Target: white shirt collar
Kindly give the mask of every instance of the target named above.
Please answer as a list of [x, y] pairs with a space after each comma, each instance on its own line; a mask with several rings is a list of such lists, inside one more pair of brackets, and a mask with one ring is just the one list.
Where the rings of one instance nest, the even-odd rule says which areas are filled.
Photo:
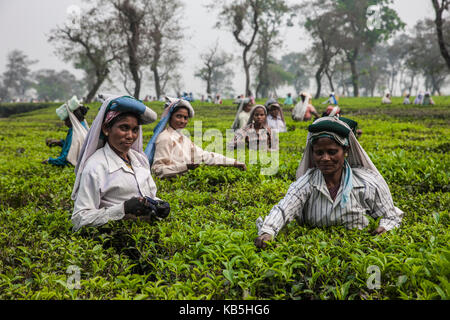
[[[107, 162], [109, 174], [123, 167], [124, 171], [134, 173], [134, 171], [128, 167], [122, 158], [118, 156], [114, 150], [112, 150], [112, 149], [108, 143], [105, 143], [104, 150], [105, 157]], [[133, 153], [134, 150], [130, 149], [131, 150], [127, 153], [130, 159], [132, 167], [140, 167], [141, 165]]]

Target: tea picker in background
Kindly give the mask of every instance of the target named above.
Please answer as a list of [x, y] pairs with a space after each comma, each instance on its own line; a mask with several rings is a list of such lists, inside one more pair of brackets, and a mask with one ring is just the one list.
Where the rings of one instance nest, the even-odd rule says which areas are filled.
[[294, 103], [292, 98], [291, 93], [288, 93], [286, 98], [283, 104], [287, 106], [293, 105]]
[[190, 118], [194, 117], [194, 110], [188, 101], [166, 97], [167, 103], [160, 121], [154, 129], [154, 133], [145, 150], [146, 155], [150, 164], [152, 172], [159, 178], [163, 178], [176, 176], [197, 168], [201, 164], [213, 166], [230, 166], [246, 170], [245, 164], [217, 153], [206, 151], [194, 144], [189, 137], [186, 136], [180, 131], [185, 128]]
[[340, 116], [341, 114], [341, 110], [339, 106], [333, 106], [331, 105], [327, 107], [327, 109], [323, 112], [322, 117], [327, 116]]
[[292, 111], [292, 119], [295, 121], [309, 121], [314, 114], [315, 118], [319, 118], [320, 116], [314, 107], [311, 102], [312, 98], [310, 94], [305, 92], [301, 92], [299, 96], [299, 100]]
[[410, 98], [410, 94], [408, 93], [406, 93], [404, 98], [403, 103], [404, 105], [408, 105], [411, 104]]
[[84, 226], [100, 226], [110, 221], [122, 219], [152, 221], [164, 219], [169, 213], [170, 209], [169, 204], [156, 198], [156, 186], [151, 176], [148, 160], [142, 149], [142, 130], [141, 125], [150, 123], [156, 120], [157, 114], [138, 100], [127, 96], [113, 95], [104, 95], [104, 100], [84, 142], [75, 170], [76, 178], [71, 197], [75, 202], [72, 216], [73, 230], [77, 231]]
[[391, 104], [391, 97], [389, 92], [385, 92], [385, 94], [383, 98], [382, 99], [382, 104]]
[[270, 151], [278, 149], [278, 142], [267, 122], [267, 109], [261, 105], [255, 105], [252, 109], [246, 126], [243, 128], [236, 131], [233, 141], [228, 144], [228, 149], [232, 150], [236, 148], [240, 148], [246, 146], [250, 149], [257, 150], [265, 150]]
[[283, 111], [279, 103], [274, 99], [268, 99], [265, 104], [265, 106], [267, 110], [267, 123], [269, 127], [270, 127], [272, 131], [285, 132], [287, 132], [287, 129], [284, 116]]
[[69, 129], [65, 139], [53, 139], [47, 138], [46, 143], [48, 147], [58, 146], [62, 147], [60, 155], [56, 158], [51, 157], [41, 162], [45, 164], [50, 164], [58, 166], [65, 166], [69, 164], [76, 165], [78, 156], [89, 128], [85, 118], [84, 118], [89, 109], [81, 104], [75, 95], [70, 100], [56, 109], [56, 113]]
[[234, 121], [232, 125], [232, 129], [235, 130], [241, 129], [245, 127], [247, 123], [250, 116], [250, 112], [253, 106], [252, 102], [250, 98], [239, 98], [234, 102], [238, 104], [238, 108]]
[[331, 94], [330, 92], [329, 98], [325, 101], [321, 103], [323, 104], [328, 104], [337, 106], [338, 104], [338, 102], [334, 92], [333, 92]]
[[222, 100], [220, 96], [220, 94], [216, 94], [215, 101], [214, 99], [214, 104], [222, 104]]
[[399, 226], [402, 219], [403, 212], [395, 207], [387, 184], [357, 140], [353, 132], [357, 122], [345, 118], [331, 117], [324, 117], [317, 120], [308, 127], [308, 132], [306, 148], [296, 174], [297, 179], [289, 188], [284, 198], [274, 206], [263, 222], [260, 216], [257, 221], [258, 236], [255, 240], [255, 245], [260, 248], [266, 247], [266, 242], [274, 238], [284, 226], [294, 219], [299, 223], [315, 227], [344, 226], [348, 229], [356, 228], [361, 229], [366, 228], [369, 224], [368, 215], [375, 219], [380, 218], [379, 226], [371, 233], [374, 235], [383, 233]]
[[422, 104], [423, 100], [423, 93], [421, 92], [419, 92], [414, 101], [415, 106], [416, 105], [418, 105]]
[[425, 105], [434, 105], [435, 103], [432, 98], [430, 92], [426, 91], [424, 95], [422, 104]]

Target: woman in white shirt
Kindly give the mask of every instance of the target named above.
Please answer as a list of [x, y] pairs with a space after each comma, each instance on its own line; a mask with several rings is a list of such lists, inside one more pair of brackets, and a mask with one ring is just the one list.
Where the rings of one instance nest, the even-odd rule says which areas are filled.
[[239, 105], [234, 121], [232, 125], [232, 129], [236, 131], [245, 127], [250, 117], [250, 113], [252, 109], [253, 104], [252, 99], [248, 98], [242, 98], [238, 100]]
[[155, 112], [148, 108], [141, 102], [133, 98], [125, 96], [113, 96], [104, 101], [95, 119], [83, 145], [75, 170], [76, 174], [76, 179], [71, 198], [75, 201], [72, 217], [73, 229], [77, 231], [84, 226], [99, 226], [113, 220], [127, 219], [136, 220], [137, 218], [148, 221], [164, 218], [168, 215], [170, 209], [168, 204], [156, 198], [156, 186], [151, 176], [147, 158], [142, 150], [142, 133], [141, 124], [145, 124], [155, 121], [157, 116]]
[[298, 223], [319, 227], [342, 225], [349, 229], [354, 228], [362, 229], [368, 226], [369, 222], [366, 214], [374, 218], [381, 218], [379, 226], [371, 233], [375, 235], [383, 233], [399, 226], [401, 221], [403, 212], [395, 207], [387, 184], [356, 139], [352, 129], [348, 124], [356, 124], [349, 119], [334, 117], [322, 117], [308, 127], [307, 145], [301, 162], [297, 171], [297, 181], [291, 184], [284, 198], [275, 205], [262, 223], [262, 218], [258, 218], [259, 235], [255, 240], [255, 245], [260, 248], [264, 248], [267, 241], [273, 239], [284, 226], [295, 218]]
[[389, 92], [386, 92], [383, 98], [382, 99], [382, 104], [391, 104], [391, 97]]
[[194, 117], [194, 110], [188, 101], [180, 99], [166, 98], [170, 101], [161, 118], [161, 120], [155, 128], [154, 133], [145, 151], [150, 163], [152, 172], [159, 178], [171, 177], [182, 174], [188, 171], [196, 168], [201, 164], [217, 166], [232, 166], [243, 170], [247, 170], [245, 164], [233, 159], [214, 152], [208, 152], [197, 146], [186, 136], [179, 131], [185, 128], [190, 118]]
[[272, 131], [283, 132], [287, 132], [287, 130], [284, 115], [282, 110], [281, 107], [277, 101], [273, 99], [269, 99], [265, 104], [265, 106], [267, 110], [267, 123], [269, 127], [270, 127]]

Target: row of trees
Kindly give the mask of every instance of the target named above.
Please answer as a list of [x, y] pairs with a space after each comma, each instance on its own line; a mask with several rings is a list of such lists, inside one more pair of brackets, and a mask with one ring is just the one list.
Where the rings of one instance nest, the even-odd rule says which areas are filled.
[[75, 75], [66, 70], [58, 71], [51, 69], [41, 69], [34, 72], [31, 71], [31, 66], [39, 61], [29, 59], [27, 55], [19, 50], [13, 50], [8, 54], [5, 71], [0, 76], [0, 101], [12, 101], [18, 98], [24, 100], [28, 95], [28, 91], [35, 91], [34, 97], [41, 101], [59, 101], [68, 99], [73, 95], [82, 96], [86, 90], [83, 82], [76, 79]]
[[[266, 97], [273, 93], [282, 85], [292, 85], [298, 93], [314, 82], [318, 98], [325, 89], [348, 95], [373, 95], [378, 91], [411, 91], [418, 88], [419, 80], [429, 89], [440, 94], [450, 69], [448, 46], [450, 42], [450, 22], [442, 17], [448, 12], [449, 0], [431, 0], [437, 19], [419, 21], [411, 32], [398, 34], [406, 26], [390, 6], [393, 0], [313, 0], [291, 6], [284, 0], [216, 0], [209, 3], [208, 9], [217, 16], [216, 28], [230, 32], [241, 51], [233, 55], [221, 49], [217, 43], [205, 48], [200, 56], [201, 65], [196, 67], [195, 76], [203, 80], [208, 94], [221, 91], [231, 92], [234, 74], [232, 66], [238, 59], [245, 77], [245, 94]], [[100, 87], [107, 81], [111, 83], [121, 83], [129, 94], [140, 98], [143, 80], [153, 82], [155, 94], [158, 99], [168, 90], [181, 91], [181, 77], [177, 71], [183, 60], [181, 49], [184, 37], [182, 22], [183, 3], [179, 0], [92, 0], [82, 14], [74, 17], [72, 21], [51, 31], [49, 41], [54, 44], [58, 55], [84, 73], [83, 83], [86, 87], [85, 101], [91, 101]], [[283, 43], [282, 29], [294, 28], [312, 37], [311, 45], [306, 52], [291, 52], [276, 58]], [[2, 78], [4, 85], [0, 87], [0, 94], [11, 86], [8, 75], [4, 74]], [[20, 71], [23, 79], [22, 89], [26, 87], [28, 71]], [[41, 79], [52, 72], [48, 70], [33, 77]], [[17, 94], [24, 94], [17, 89]]]

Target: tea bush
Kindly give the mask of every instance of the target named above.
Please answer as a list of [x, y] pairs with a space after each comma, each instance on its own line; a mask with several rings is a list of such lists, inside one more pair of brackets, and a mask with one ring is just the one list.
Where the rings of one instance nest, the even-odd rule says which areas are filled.
[[[290, 223], [264, 251], [258, 250], [252, 243], [257, 234], [255, 221], [258, 216], [265, 216], [284, 195], [295, 178], [295, 173], [305, 147], [308, 122], [293, 122], [290, 115], [292, 107], [284, 109], [289, 132], [280, 134], [279, 170], [273, 175], [261, 175], [262, 164], [247, 164], [248, 170], [202, 166], [182, 176], [169, 180], [155, 179], [159, 197], [171, 203], [172, 212], [166, 220], [151, 224], [142, 222], [116, 221], [97, 228], [84, 228], [74, 234], [70, 220], [73, 203], [70, 199], [74, 178], [73, 167], [59, 168], [41, 164], [42, 160], [59, 154], [59, 149], [45, 147], [45, 137], [64, 138], [67, 130], [55, 114], [55, 106], [11, 116], [0, 121], [0, 299], [450, 299], [449, 206], [449, 115], [450, 97], [436, 97], [436, 106], [403, 106], [400, 98], [394, 98], [392, 105], [380, 105], [379, 98], [342, 98], [340, 102], [344, 115], [357, 120], [363, 132], [360, 142], [390, 186], [394, 201], [405, 213], [401, 228], [379, 236], [371, 236], [368, 231], [379, 223], [372, 219], [366, 230], [347, 230], [342, 227], [314, 228]], [[187, 130], [194, 135], [194, 121], [202, 121], [201, 130], [218, 129], [224, 137], [234, 118], [237, 106], [226, 100], [223, 105], [195, 102], [196, 117], [190, 121]], [[70, 268], [75, 266], [80, 272], [80, 289], [69, 287]], [[380, 287], [370, 287], [371, 266], [380, 271]], [[89, 104], [88, 123], [92, 123], [100, 103]], [[150, 139], [155, 123], [143, 126], [145, 143]], [[160, 115], [164, 103], [152, 102], [150, 106]], [[321, 113], [323, 106], [320, 99], [313, 101]], [[202, 147], [207, 147], [211, 142], [205, 141]]]

